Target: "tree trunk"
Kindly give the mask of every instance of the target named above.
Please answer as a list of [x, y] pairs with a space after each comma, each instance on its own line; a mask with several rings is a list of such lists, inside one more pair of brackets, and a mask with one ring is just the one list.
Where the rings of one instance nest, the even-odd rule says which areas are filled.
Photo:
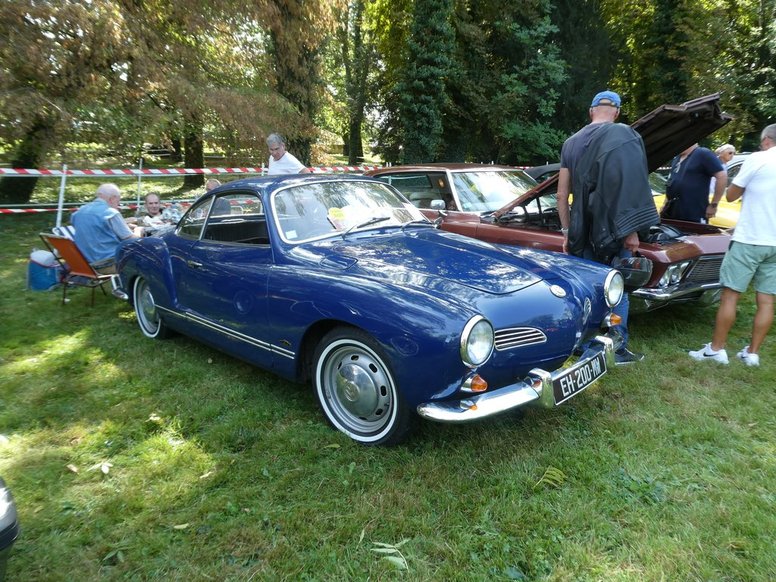
[[349, 165], [358, 165], [362, 163], [364, 159], [363, 150], [363, 146], [361, 130], [363, 116], [358, 114], [351, 117], [349, 125], [348, 161]]
[[170, 162], [179, 163], [183, 158], [183, 150], [181, 140], [178, 136], [171, 139], [171, 144], [172, 152], [170, 158]]
[[[186, 168], [204, 168], [204, 151], [201, 124], [196, 120], [191, 120], [186, 123], [184, 142], [184, 164]], [[200, 187], [204, 184], [204, 176], [201, 174], [187, 174], [184, 179], [184, 189], [192, 189]]]
[[[40, 120], [32, 126], [19, 144], [12, 162], [12, 168], [35, 169], [39, 167], [45, 158], [49, 145], [54, 141], [54, 129], [44, 121]], [[38, 180], [38, 177], [13, 177], [9, 176], [0, 179], [0, 204], [20, 204], [29, 203]]]

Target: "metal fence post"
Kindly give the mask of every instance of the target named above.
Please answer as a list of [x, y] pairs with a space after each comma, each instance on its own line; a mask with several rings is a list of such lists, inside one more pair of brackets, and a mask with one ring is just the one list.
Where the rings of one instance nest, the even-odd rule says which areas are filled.
[[61, 227], [62, 216], [64, 201], [64, 196], [66, 184], [67, 165], [63, 163], [61, 180], [58, 201], [58, 205], [56, 221], [56, 227]]

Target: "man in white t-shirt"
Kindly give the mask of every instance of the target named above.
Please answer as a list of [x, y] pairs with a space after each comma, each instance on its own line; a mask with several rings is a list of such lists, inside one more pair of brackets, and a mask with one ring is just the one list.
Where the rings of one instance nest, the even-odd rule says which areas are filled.
[[688, 353], [695, 360], [712, 360], [727, 365], [728, 359], [725, 346], [729, 332], [735, 322], [737, 303], [741, 293], [753, 282], [755, 287], [757, 308], [753, 324], [751, 342], [736, 355], [749, 366], [759, 366], [759, 350], [773, 321], [776, 287], [776, 124], [770, 124], [761, 133], [761, 151], [749, 155], [727, 191], [727, 200], [732, 202], [743, 196], [740, 216], [732, 238], [731, 245], [723, 261], [720, 272], [720, 278], [723, 288], [711, 342], [699, 350]]
[[273, 133], [268, 136], [266, 141], [269, 148], [270, 155], [268, 163], [268, 175], [297, 174], [301, 174], [310, 173], [309, 168], [305, 167], [298, 159], [289, 152], [287, 152], [284, 138], [278, 134]]

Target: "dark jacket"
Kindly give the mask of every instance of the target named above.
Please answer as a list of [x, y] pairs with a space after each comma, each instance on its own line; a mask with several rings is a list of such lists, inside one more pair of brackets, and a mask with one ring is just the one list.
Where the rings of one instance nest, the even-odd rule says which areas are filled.
[[568, 239], [570, 253], [577, 256], [591, 256], [598, 261], [606, 263], [623, 248], [623, 239], [628, 235], [659, 223], [659, 218], [652, 196], [643, 141], [638, 133], [627, 125], [611, 123], [606, 125], [594, 133], [575, 167], [572, 182], [573, 201]]

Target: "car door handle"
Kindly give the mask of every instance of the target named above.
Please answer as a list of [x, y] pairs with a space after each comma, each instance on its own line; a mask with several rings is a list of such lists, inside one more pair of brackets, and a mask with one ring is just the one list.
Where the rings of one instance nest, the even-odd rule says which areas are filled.
[[187, 260], [186, 262], [187, 266], [188, 266], [193, 269], [198, 269], [203, 267], [203, 264], [192, 260]]

